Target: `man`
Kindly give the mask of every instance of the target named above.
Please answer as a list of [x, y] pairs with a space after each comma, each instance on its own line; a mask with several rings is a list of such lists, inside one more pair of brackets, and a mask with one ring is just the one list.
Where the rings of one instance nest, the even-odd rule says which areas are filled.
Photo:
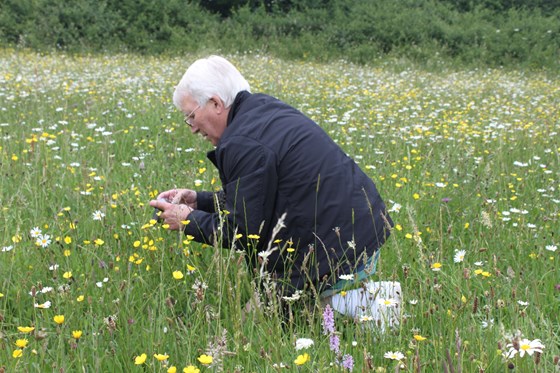
[[250, 93], [249, 84], [232, 64], [222, 57], [211, 56], [196, 61], [189, 67], [176, 88], [173, 97], [174, 104], [183, 113], [192, 133], [201, 135], [215, 146], [215, 150], [209, 152], [208, 157], [218, 169], [223, 190], [217, 193], [178, 189], [163, 192], [150, 205], [163, 211], [160, 216], [173, 230], [182, 229], [196, 241], [245, 250], [250, 264], [259, 273], [266, 271], [274, 277], [283, 296], [312, 287], [325, 296], [332, 294], [350, 282], [363, 280], [373, 273], [378, 250], [388, 237], [393, 224], [373, 182], [316, 123], [294, 108], [270, 96]]

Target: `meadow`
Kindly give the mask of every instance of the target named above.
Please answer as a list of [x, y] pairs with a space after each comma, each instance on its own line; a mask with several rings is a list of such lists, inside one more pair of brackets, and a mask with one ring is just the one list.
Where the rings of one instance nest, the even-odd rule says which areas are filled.
[[[219, 188], [218, 174], [205, 156], [211, 145], [191, 133], [171, 101], [172, 90], [195, 55], [160, 57], [47, 54], [5, 49], [0, 51], [1, 211], [0, 244], [0, 372], [213, 372], [324, 371], [386, 372], [547, 372], [560, 371], [560, 134], [560, 78], [557, 74], [497, 69], [427, 71], [394, 61], [367, 67], [341, 61], [324, 64], [284, 61], [265, 55], [229, 55], [256, 91], [277, 96], [314, 118], [375, 181], [396, 224], [382, 252], [375, 280], [399, 280], [404, 292], [400, 327], [382, 332], [367, 321], [335, 315], [335, 334], [325, 330], [325, 310], [309, 296], [293, 299], [289, 322], [282, 326], [282, 316], [265, 298], [261, 308], [244, 316], [241, 309], [256, 287], [242, 252], [202, 245], [151, 220], [152, 211], [147, 202], [160, 192], [176, 186], [204, 190]], [[333, 350], [332, 335], [339, 337], [340, 347]]]

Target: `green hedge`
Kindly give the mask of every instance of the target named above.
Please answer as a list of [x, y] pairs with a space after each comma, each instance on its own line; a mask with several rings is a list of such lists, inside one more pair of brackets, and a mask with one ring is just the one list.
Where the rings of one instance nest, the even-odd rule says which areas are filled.
[[202, 50], [230, 52], [256, 51], [269, 53], [285, 58], [304, 58], [322, 61], [344, 58], [351, 62], [368, 63], [389, 56], [408, 59], [418, 63], [446, 61], [464, 66], [502, 66], [540, 68], [558, 68], [560, 63], [560, 7], [552, 7], [550, 1], [543, 0], [532, 2], [532, 7], [522, 7], [514, 0], [444, 1], [422, 0], [381, 1], [337, 0], [222, 1], [146, 0], [0, 0], [0, 40], [6, 45], [47, 50], [59, 48], [69, 51], [162, 53], [177, 54]]

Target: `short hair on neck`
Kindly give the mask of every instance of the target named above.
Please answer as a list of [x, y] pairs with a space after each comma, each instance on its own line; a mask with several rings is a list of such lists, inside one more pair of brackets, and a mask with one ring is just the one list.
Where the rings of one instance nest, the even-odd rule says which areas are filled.
[[205, 104], [212, 96], [217, 95], [222, 99], [226, 108], [231, 106], [237, 94], [242, 91], [250, 91], [250, 86], [248, 82], [231, 62], [221, 56], [211, 55], [211, 56], [197, 60], [188, 67], [182, 78], [176, 87], [173, 96], [173, 102], [176, 107], [180, 108], [180, 104], [183, 99], [188, 96], [195, 100], [200, 105]]

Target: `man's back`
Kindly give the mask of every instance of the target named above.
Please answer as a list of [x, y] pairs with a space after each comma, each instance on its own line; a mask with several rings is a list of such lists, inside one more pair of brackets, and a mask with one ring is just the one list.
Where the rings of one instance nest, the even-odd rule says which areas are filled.
[[246, 229], [245, 234], [260, 233], [261, 240], [256, 252], [248, 254], [254, 256], [267, 245], [273, 228], [280, 216], [286, 212], [285, 228], [276, 237], [296, 251], [276, 251], [269, 257], [268, 270], [282, 277], [288, 274], [292, 287], [302, 289], [308, 277], [317, 285], [323, 276], [331, 273], [336, 274], [328, 280], [330, 284], [337, 279], [339, 274], [351, 273], [380, 247], [387, 237], [392, 223], [385, 210], [385, 206], [373, 182], [318, 125], [295, 109], [269, 96], [241, 92], [232, 107], [227, 127], [216, 149], [217, 164], [227, 197], [229, 208], [236, 210], [238, 223]]

